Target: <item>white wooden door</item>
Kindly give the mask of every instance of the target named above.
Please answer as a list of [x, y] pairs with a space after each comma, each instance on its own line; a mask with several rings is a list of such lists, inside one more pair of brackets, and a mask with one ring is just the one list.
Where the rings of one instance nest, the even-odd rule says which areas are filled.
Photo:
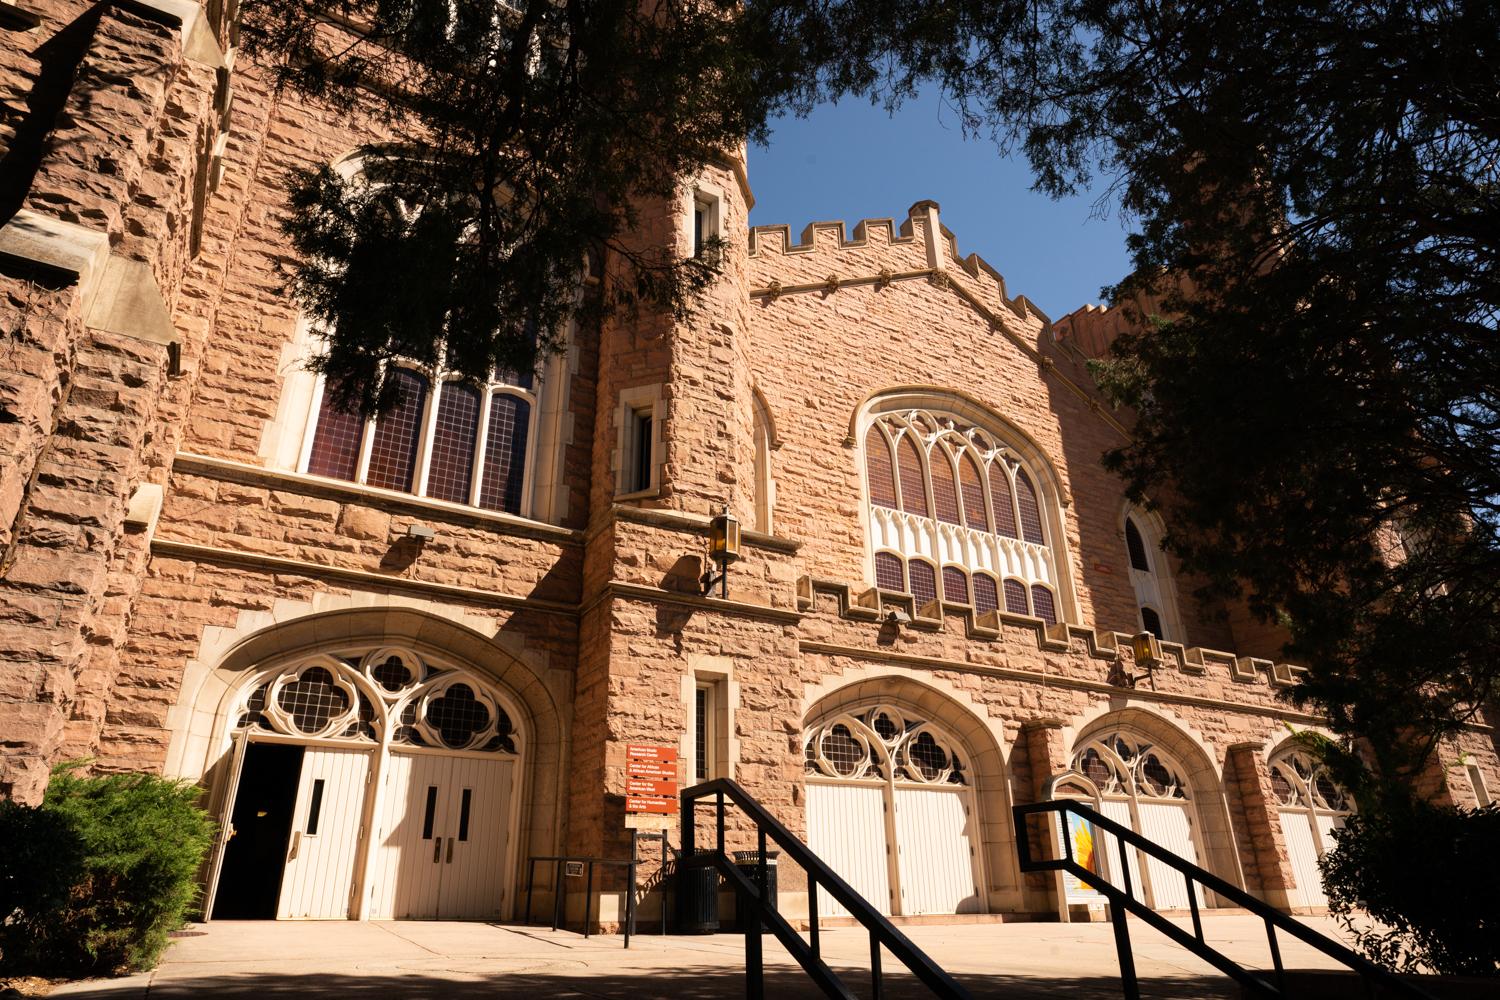
[[508, 821], [514, 764], [510, 759], [452, 758], [441, 792], [446, 798], [442, 824], [444, 869], [440, 879], [438, 914], [441, 919], [492, 920], [501, 917], [507, 881]]
[[375, 839], [377, 855], [371, 874], [371, 912], [377, 919], [436, 918], [438, 911], [444, 842], [442, 831], [448, 798], [442, 793], [448, 782], [451, 759], [434, 755], [392, 753], [387, 761], [384, 796]]
[[924, 787], [898, 786], [895, 791], [895, 821], [901, 914], [983, 912], [979, 887], [974, 845], [977, 839], [967, 790], [959, 787]]
[[[808, 842], [811, 850], [882, 914], [890, 915], [891, 901], [883, 786], [874, 784], [826, 783], [809, 780], [806, 785], [807, 799]], [[849, 912], [824, 892], [819, 892], [819, 916], [846, 916]]]
[[210, 920], [217, 894], [218, 882], [229, 841], [235, 834], [232, 822], [240, 778], [249, 741], [247, 731], [237, 731], [232, 736], [232, 745], [223, 801], [221, 806], [218, 830], [210, 862], [203, 912]]
[[[1124, 875], [1120, 869], [1120, 852], [1121, 846], [1119, 838], [1100, 829], [1100, 850], [1104, 860], [1104, 869], [1111, 885], [1122, 890], [1126, 888]], [[1132, 897], [1145, 903], [1148, 899], [1140, 872], [1139, 852], [1126, 845], [1129, 875], [1129, 889]], [[1100, 803], [1099, 810], [1105, 817], [1128, 828], [1134, 828], [1129, 802], [1118, 800], [1105, 800]]]
[[307, 748], [304, 753], [278, 910], [278, 918], [341, 919], [349, 917], [352, 881], [359, 844], [370, 757], [368, 750]]
[[[1190, 806], [1187, 802], [1139, 801], [1140, 832], [1150, 840], [1194, 865], [1198, 863], [1192, 832]], [[1153, 905], [1155, 909], [1187, 909], [1190, 905], [1186, 881], [1182, 873], [1147, 854], [1147, 869], [1151, 883]], [[1199, 905], [1203, 906], [1202, 887], [1196, 887]]]
[[501, 916], [508, 890], [511, 800], [514, 778], [513, 759], [484, 759], [423, 754], [392, 754], [388, 763], [383, 802], [376, 835], [376, 855], [371, 878], [371, 914], [383, 919], [494, 919]]
[[1326, 906], [1327, 901], [1318, 864], [1319, 856], [1311, 819], [1305, 810], [1301, 809], [1280, 810], [1280, 822], [1296, 884], [1301, 896], [1301, 904], [1305, 906]]

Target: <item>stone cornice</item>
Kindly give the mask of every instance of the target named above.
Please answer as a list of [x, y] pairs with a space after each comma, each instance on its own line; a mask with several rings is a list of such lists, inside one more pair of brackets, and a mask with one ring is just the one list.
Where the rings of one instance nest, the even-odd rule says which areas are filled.
[[616, 581], [611, 581], [601, 588], [600, 592], [582, 606], [579, 614], [586, 614], [607, 599], [616, 598], [659, 604], [669, 604], [700, 610], [728, 614], [784, 624], [798, 624], [804, 616], [800, 612], [754, 604], [667, 590], [662, 588]]
[[299, 473], [269, 469], [229, 459], [179, 452], [174, 459], [172, 471], [237, 484], [277, 490], [344, 503], [359, 504], [386, 511], [414, 516], [439, 518], [445, 523], [481, 528], [503, 534], [575, 546], [584, 542], [583, 532], [522, 518], [508, 514]]
[[300, 560], [158, 538], [149, 543], [152, 554], [175, 559], [235, 566], [270, 573], [288, 574], [330, 580], [360, 588], [396, 591], [444, 597], [465, 603], [577, 617], [578, 605], [388, 575], [367, 571], [317, 564]]
[[[617, 503], [609, 508], [608, 515], [589, 528], [586, 537], [591, 540], [614, 520], [698, 534], [707, 533], [711, 519], [707, 516], [666, 509], [639, 507]], [[802, 545], [800, 541], [742, 529], [741, 534], [742, 544], [785, 554], [795, 554]]]

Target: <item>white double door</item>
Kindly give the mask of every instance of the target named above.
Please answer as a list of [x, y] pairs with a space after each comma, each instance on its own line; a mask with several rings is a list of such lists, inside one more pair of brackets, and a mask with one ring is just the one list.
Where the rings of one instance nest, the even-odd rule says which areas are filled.
[[1297, 888], [1301, 896], [1301, 905], [1309, 907], [1326, 907], [1328, 902], [1319, 865], [1323, 853], [1334, 844], [1332, 832], [1343, 825], [1342, 816], [1321, 811], [1310, 813], [1305, 809], [1281, 809], [1279, 818]]
[[349, 917], [352, 887], [361, 838], [363, 809], [371, 762], [371, 751], [308, 747], [303, 754], [277, 911], [279, 919], [340, 919]]
[[376, 832], [376, 854], [371, 874], [371, 915], [378, 919], [404, 918], [488, 920], [500, 918], [507, 884], [508, 824], [514, 775], [512, 761], [411, 753], [394, 753], [388, 758]]
[[[1191, 864], [1198, 865], [1198, 855], [1192, 831], [1192, 806], [1186, 801], [1137, 801], [1134, 806], [1139, 819], [1133, 819], [1131, 801], [1107, 799], [1100, 803], [1100, 811], [1107, 817], [1133, 829]], [[1134, 895], [1158, 910], [1187, 909], [1191, 906], [1185, 877], [1171, 866], [1149, 855], [1145, 856], [1148, 881], [1142, 879], [1140, 871], [1140, 852], [1127, 848], [1131, 890]], [[1111, 884], [1123, 888], [1123, 879], [1118, 871], [1120, 850], [1117, 838], [1104, 832], [1101, 838], [1102, 853]], [[1195, 882], [1195, 890], [1200, 906], [1206, 905], [1202, 890]]]
[[[808, 841], [811, 850], [883, 914], [963, 913], [983, 911], [976, 853], [978, 846], [970, 792], [964, 787], [807, 780]], [[819, 913], [824, 916], [844, 916], [849, 912], [825, 893], [819, 892]]]

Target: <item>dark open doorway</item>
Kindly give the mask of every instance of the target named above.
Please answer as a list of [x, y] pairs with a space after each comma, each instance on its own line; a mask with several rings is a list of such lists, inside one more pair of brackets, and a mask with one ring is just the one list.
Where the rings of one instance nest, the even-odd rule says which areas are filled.
[[212, 917], [216, 919], [275, 919], [304, 751], [304, 747], [252, 741], [246, 749], [232, 816], [233, 833], [226, 846]]

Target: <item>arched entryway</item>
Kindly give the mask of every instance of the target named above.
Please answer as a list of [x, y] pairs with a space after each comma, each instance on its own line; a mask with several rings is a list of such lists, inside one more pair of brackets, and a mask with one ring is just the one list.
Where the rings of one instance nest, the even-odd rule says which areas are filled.
[[[813, 713], [804, 731], [808, 845], [882, 913], [904, 914], [985, 912], [986, 907], [980, 808], [975, 789], [974, 750], [955, 730], [934, 719], [932, 711], [888, 698], [836, 706]], [[820, 908], [824, 915], [842, 915], [844, 911], [830, 902]]]
[[498, 919], [514, 897], [525, 757], [530, 745], [526, 713], [509, 691], [468, 663], [403, 646], [353, 641], [316, 652], [277, 658], [244, 673], [227, 698], [224, 722], [231, 751], [220, 775], [221, 836], [212, 860], [206, 910], [213, 918], [347, 919], [351, 917], [437, 919]]
[[1270, 757], [1269, 768], [1272, 788], [1277, 800], [1280, 825], [1303, 907], [1327, 907], [1327, 900], [1319, 865], [1323, 856], [1334, 847], [1333, 833], [1353, 810], [1352, 799], [1308, 752], [1295, 744], [1285, 744]]
[[[1228, 839], [1228, 820], [1217, 769], [1209, 752], [1189, 734], [1152, 710], [1130, 707], [1104, 713], [1085, 725], [1073, 744], [1068, 773], [1084, 779], [1073, 784], [1089, 792], [1100, 812], [1188, 861], [1234, 884], [1241, 883]], [[1130, 882], [1138, 896], [1158, 910], [1181, 910], [1191, 906], [1185, 878], [1170, 866], [1134, 850], [1127, 850]], [[1099, 854], [1107, 878], [1116, 886], [1123, 886], [1119, 845], [1114, 837], [1102, 834]], [[1216, 896], [1195, 888], [1199, 906], [1215, 906]]]

